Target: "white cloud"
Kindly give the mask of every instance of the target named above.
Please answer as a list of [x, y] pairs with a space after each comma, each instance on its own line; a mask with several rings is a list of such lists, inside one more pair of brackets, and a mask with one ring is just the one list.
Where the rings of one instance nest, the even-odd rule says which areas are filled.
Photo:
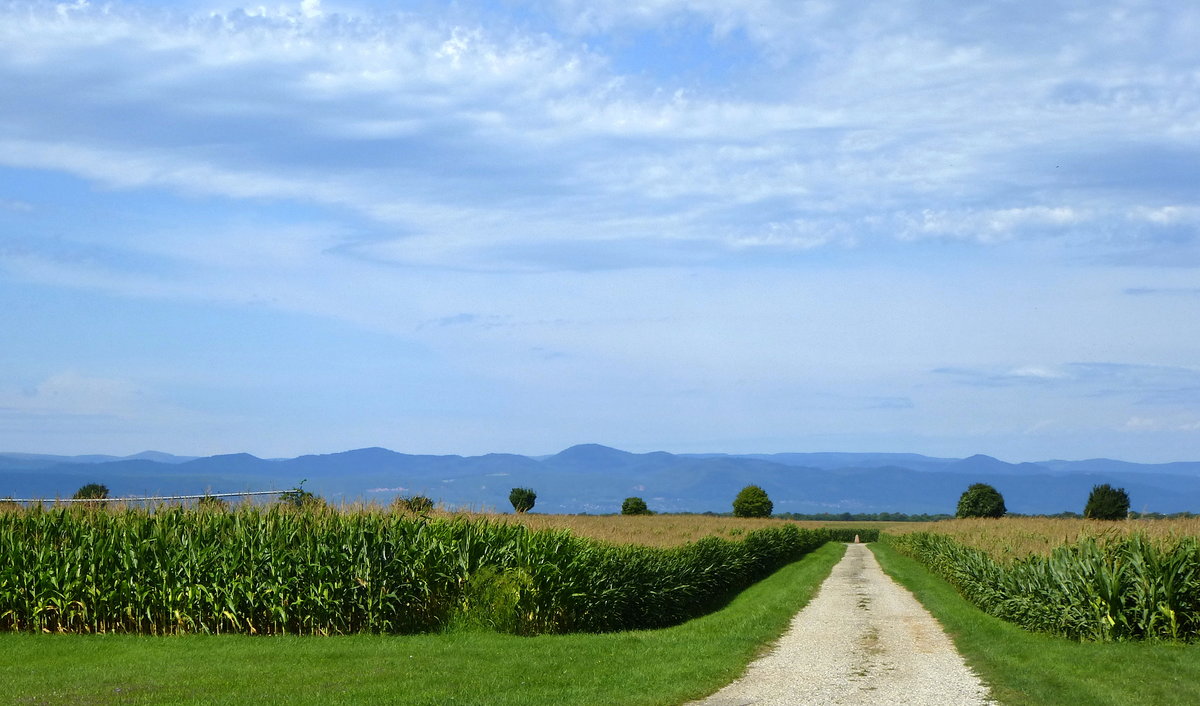
[[0, 407], [10, 410], [39, 415], [95, 415], [127, 418], [136, 414], [147, 403], [147, 396], [144, 390], [130, 380], [87, 376], [74, 371], [63, 371], [50, 376], [31, 389], [20, 392], [9, 391], [0, 398]]

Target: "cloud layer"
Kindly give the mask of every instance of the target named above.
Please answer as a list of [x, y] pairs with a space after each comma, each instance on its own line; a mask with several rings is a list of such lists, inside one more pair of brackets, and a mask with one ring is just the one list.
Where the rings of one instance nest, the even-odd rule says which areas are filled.
[[[346, 350], [291, 360], [269, 390], [286, 396], [290, 379], [311, 374], [314, 401], [351, 395], [376, 416], [331, 425], [314, 402], [283, 432], [273, 410], [174, 366], [171, 345], [149, 356], [48, 353], [31, 342], [12, 354], [8, 395], [58, 380], [122, 380], [187, 416], [213, 421], [205, 443], [247, 448], [274, 433], [270, 453], [303, 452], [304, 424], [325, 427], [324, 448], [427, 440], [431, 450], [549, 450], [579, 440], [687, 449], [800, 450], [825, 443], [949, 453], [1051, 451], [1056, 437], [1025, 433], [1048, 419], [1073, 419], [1061, 453], [1103, 454], [1105, 436], [1131, 419], [1172, 418], [1171, 454], [1193, 442], [1195, 342], [1185, 333], [1196, 312], [1195, 290], [1200, 220], [1200, 73], [1200, 10], [1171, 3], [1131, 1], [937, 8], [914, 2], [552, 2], [501, 10], [488, 3], [382, 5], [307, 2], [269, 7], [15, 2], [0, 4], [0, 270], [13, 319], [44, 340], [68, 339], [101, 316], [132, 337], [153, 335], [135, 312], [148, 303], [216, 321], [236, 335], [212, 342], [223, 378], [254, 383], [252, 330], [266, 325], [297, 346], [304, 335], [366, 341], [365, 363]], [[1146, 395], [1087, 401], [1115, 371], [1183, 370]], [[420, 379], [389, 371], [378, 335], [403, 351]], [[980, 387], [998, 396], [976, 424], [962, 421]], [[1030, 394], [1050, 396], [1046, 415], [1020, 410]], [[19, 447], [42, 444], [23, 430], [0, 438]], [[380, 379], [408, 393], [399, 401], [381, 397]], [[51, 294], [55, 303], [23, 301], [29, 286]], [[178, 444], [166, 424], [155, 438]]]

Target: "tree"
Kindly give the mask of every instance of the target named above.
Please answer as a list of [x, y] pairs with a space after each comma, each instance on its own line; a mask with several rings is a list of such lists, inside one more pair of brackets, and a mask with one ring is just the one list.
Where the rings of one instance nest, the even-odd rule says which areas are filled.
[[535, 491], [529, 488], [513, 488], [510, 493], [509, 499], [514, 509], [518, 514], [522, 514], [533, 508], [537, 497]]
[[652, 514], [644, 500], [639, 497], [628, 497], [623, 502], [621, 512], [622, 515], [647, 515]]
[[769, 517], [773, 509], [773, 504], [766, 493], [761, 487], [754, 485], [748, 485], [739, 492], [733, 502], [733, 514], [737, 517]]
[[310, 509], [325, 507], [325, 501], [320, 497], [302, 488], [307, 479], [301, 481], [297, 487], [293, 489], [282, 493], [279, 498], [278, 503], [295, 509]]
[[73, 497], [75, 499], [106, 499], [109, 493], [109, 489], [105, 485], [97, 483], [88, 483], [77, 490]]
[[429, 497], [422, 495], [415, 495], [406, 497], [397, 497], [394, 503], [395, 507], [415, 514], [426, 515], [434, 508], [434, 501]]
[[1093, 487], [1086, 504], [1083, 514], [1086, 519], [1117, 520], [1125, 519], [1129, 515], [1130, 500], [1127, 492], [1122, 488], [1114, 488], [1108, 484], [1101, 484]]
[[957, 508], [956, 517], [961, 518], [1000, 518], [1007, 512], [1002, 495], [992, 486], [982, 483], [977, 483], [970, 486], [960, 497]]

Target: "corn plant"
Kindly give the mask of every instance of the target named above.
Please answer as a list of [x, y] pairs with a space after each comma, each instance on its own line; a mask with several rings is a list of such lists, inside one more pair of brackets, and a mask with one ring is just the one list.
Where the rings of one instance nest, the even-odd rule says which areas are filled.
[[1188, 640], [1200, 639], [1200, 541], [1186, 536], [1167, 546], [1137, 534], [1099, 539], [1090, 537], [1056, 548], [1047, 556], [1033, 554], [1002, 562], [980, 549], [965, 546], [949, 536], [925, 532], [883, 536], [884, 540], [899, 551], [915, 558], [955, 586], [965, 597], [986, 612], [1026, 628], [1075, 638], [1102, 641], [1149, 639]]
[[442, 630], [449, 626], [485, 627], [524, 634], [649, 628], [676, 624], [718, 606], [733, 593], [837, 536], [832, 532], [779, 524], [749, 533], [740, 543], [711, 537], [670, 549], [608, 544], [559, 530], [531, 530], [525, 526], [474, 519], [438, 518], [368, 509], [342, 512], [321, 505], [280, 503], [269, 506], [241, 506], [218, 513], [206, 508], [161, 507], [150, 509], [33, 508], [0, 513], [0, 629], [69, 632], [302, 634], [407, 633]]

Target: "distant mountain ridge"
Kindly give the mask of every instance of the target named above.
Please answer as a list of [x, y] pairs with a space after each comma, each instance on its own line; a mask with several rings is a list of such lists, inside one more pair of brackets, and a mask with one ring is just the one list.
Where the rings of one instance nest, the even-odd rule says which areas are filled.
[[1092, 486], [1103, 482], [1128, 489], [1135, 510], [1165, 512], [1200, 511], [1200, 462], [1141, 464], [1109, 459], [1009, 463], [982, 454], [960, 459], [897, 453], [672, 454], [667, 452], [633, 453], [597, 444], [580, 444], [543, 458], [497, 453], [478, 456], [405, 454], [377, 447], [283, 459], [262, 459], [246, 453], [190, 458], [151, 450], [126, 457], [97, 455], [69, 456], [0, 452], [0, 497], [67, 497], [86, 482], [104, 482], [116, 496], [288, 489], [305, 480], [305, 488], [334, 501], [391, 501], [395, 496], [420, 493], [451, 506], [508, 511], [508, 490], [518, 486], [532, 487], [539, 493], [535, 512], [617, 512], [624, 497], [639, 495], [656, 511], [727, 512], [738, 489], [751, 482], [767, 489], [778, 512], [859, 512], [952, 513], [962, 491], [971, 483], [986, 482], [1000, 489], [1011, 512], [1032, 513], [1080, 512]]

